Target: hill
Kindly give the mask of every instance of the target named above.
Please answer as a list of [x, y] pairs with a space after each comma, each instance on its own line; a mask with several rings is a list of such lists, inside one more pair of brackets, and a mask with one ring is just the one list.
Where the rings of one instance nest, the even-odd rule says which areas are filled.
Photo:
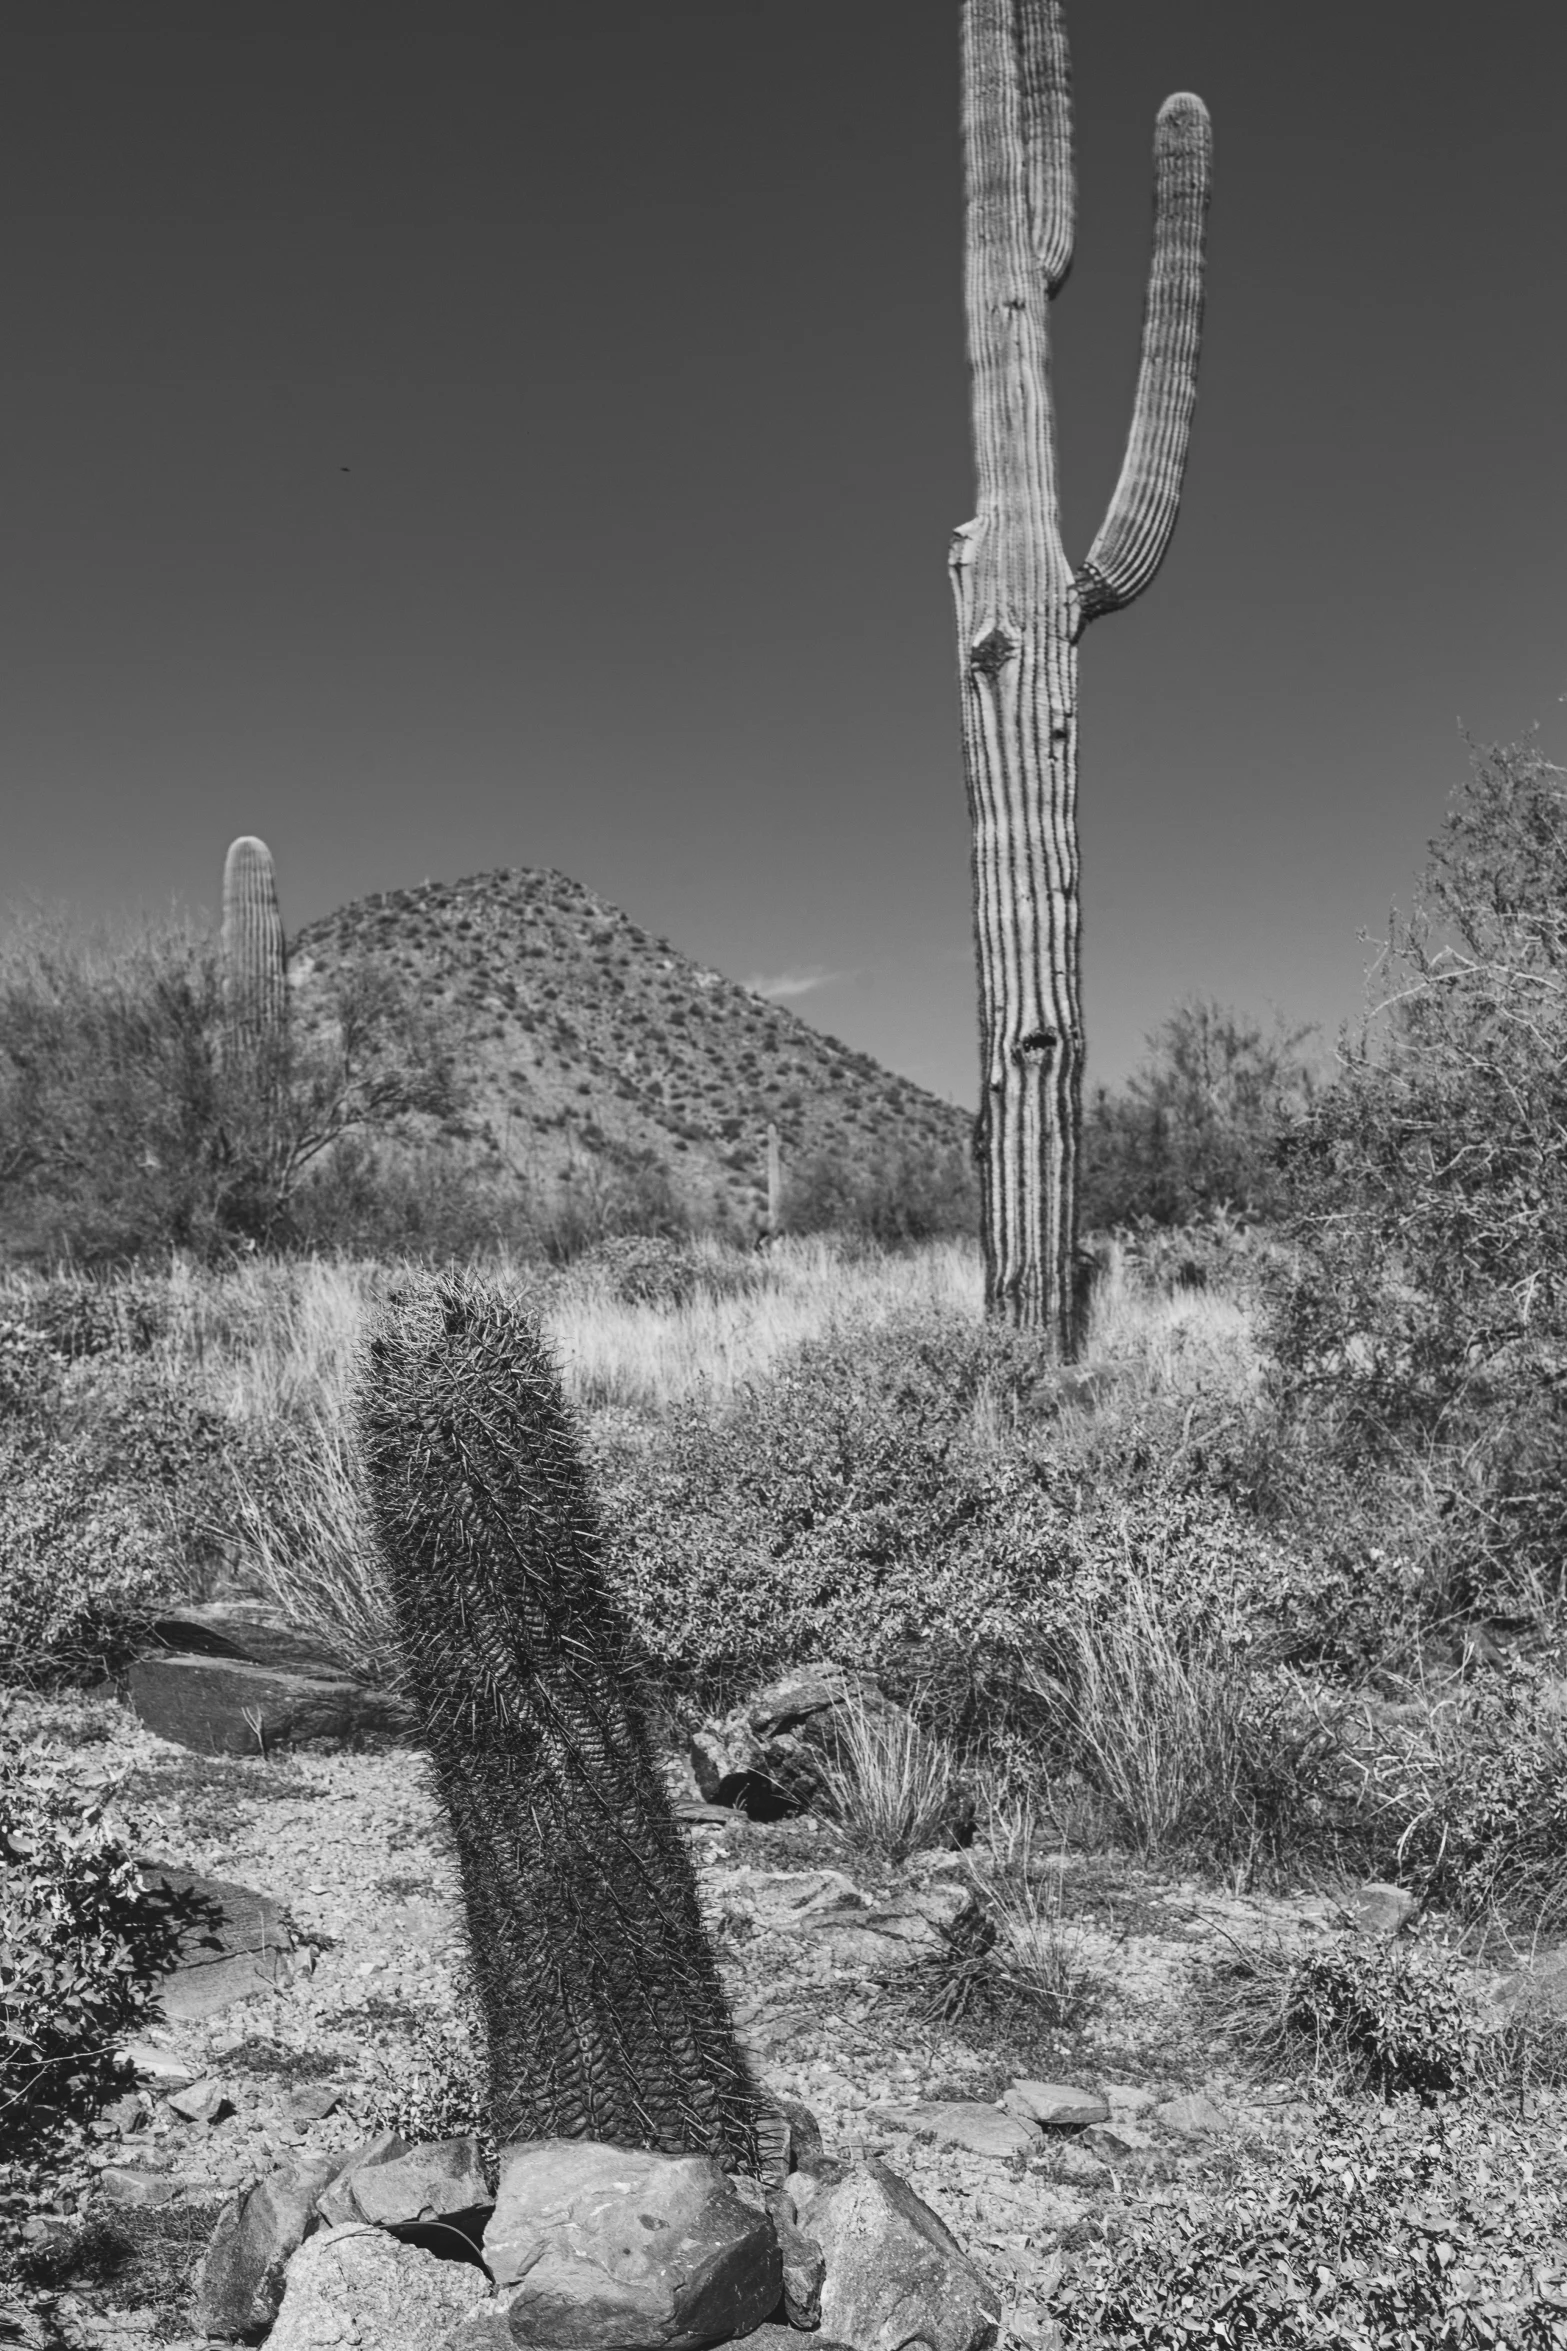
[[696, 964], [581, 884], [553, 870], [513, 868], [365, 897], [305, 927], [290, 944], [290, 982], [307, 1002], [313, 979], [367, 955], [386, 961], [412, 984], [422, 1002], [449, 1015], [463, 1035], [464, 1112], [445, 1133], [545, 1191], [661, 1169], [687, 1212], [750, 1231], [766, 1204], [766, 1128], [776, 1123], [786, 1175], [826, 1156], [860, 1171], [891, 1161], [939, 1167], [969, 1153], [970, 1117], [715, 970]]

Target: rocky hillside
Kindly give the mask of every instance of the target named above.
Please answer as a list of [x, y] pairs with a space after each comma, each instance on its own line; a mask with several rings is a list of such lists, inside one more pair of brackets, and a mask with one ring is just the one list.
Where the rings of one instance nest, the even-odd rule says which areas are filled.
[[555, 871], [520, 868], [382, 893], [355, 902], [303, 929], [290, 947], [290, 974], [297, 990], [353, 957], [382, 957], [412, 982], [422, 1003], [448, 1011], [462, 1028], [467, 1097], [459, 1130], [474, 1148], [545, 1188], [613, 1172], [662, 1167], [687, 1208], [749, 1226], [765, 1204], [766, 1127], [776, 1123], [786, 1172], [825, 1152], [857, 1167], [890, 1156], [937, 1162], [969, 1149], [970, 1117], [722, 974], [691, 961], [582, 885]]

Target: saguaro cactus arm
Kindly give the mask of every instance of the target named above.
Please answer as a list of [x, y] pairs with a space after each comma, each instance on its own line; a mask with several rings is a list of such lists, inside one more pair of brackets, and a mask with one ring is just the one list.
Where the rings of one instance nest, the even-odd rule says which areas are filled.
[[1177, 92], [1161, 106], [1155, 130], [1155, 225], [1134, 413], [1122, 469], [1103, 524], [1077, 574], [1083, 621], [1123, 607], [1147, 587], [1156, 573], [1174, 528], [1181, 493], [1195, 399], [1203, 307], [1206, 220], [1211, 191], [1213, 146], [1210, 118], [1200, 97]]

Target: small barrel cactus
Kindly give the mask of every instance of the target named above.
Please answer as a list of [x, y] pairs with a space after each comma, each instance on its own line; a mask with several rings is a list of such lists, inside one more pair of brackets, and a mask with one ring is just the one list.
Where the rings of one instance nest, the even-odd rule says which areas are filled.
[[370, 1341], [358, 1417], [374, 1532], [393, 1604], [404, 1690], [417, 1716], [456, 1839], [473, 1969], [489, 2040], [492, 2123], [498, 2139], [576, 2137], [670, 2152], [709, 2152], [732, 2168], [755, 2169], [759, 2097], [738, 2046], [700, 1914], [693, 1872], [635, 1700], [623, 1633], [605, 1584], [596, 1518], [555, 1372], [530, 1322], [488, 1289], [445, 1276], [418, 1285], [390, 1308]]

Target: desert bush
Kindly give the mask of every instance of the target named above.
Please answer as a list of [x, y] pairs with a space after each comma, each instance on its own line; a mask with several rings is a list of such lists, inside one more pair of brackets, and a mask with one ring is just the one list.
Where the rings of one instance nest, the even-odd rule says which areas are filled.
[[1084, 1105], [1080, 1212], [1086, 1230], [1188, 1226], [1225, 1213], [1250, 1225], [1267, 1219], [1278, 1205], [1277, 1142], [1285, 1123], [1311, 1100], [1315, 1075], [1302, 1050], [1313, 1031], [1276, 1022], [1269, 1033], [1254, 1019], [1204, 997], [1195, 997], [1179, 1005], [1148, 1039], [1144, 1063], [1119, 1093], [1100, 1087]]
[[13, 2159], [35, 2150], [39, 2141], [89, 2117], [117, 2080], [116, 2043], [151, 2015], [155, 1983], [177, 1956], [177, 1925], [167, 1903], [145, 1891], [136, 1864], [106, 1817], [114, 1793], [111, 1781], [83, 1777], [50, 1745], [0, 1736], [0, 2150]]
[[1326, 2077], [1344, 2089], [1370, 2090], [1385, 2098], [1407, 2092], [1427, 2098], [1469, 2087], [1480, 2071], [1483, 2039], [1472, 1964], [1448, 1946], [1404, 1935], [1393, 1939], [1348, 1932], [1298, 1954], [1272, 1944], [1231, 1955], [1218, 1968], [1217, 2003], [1249, 2057], [1273, 2071]]
[[223, 1554], [236, 1515], [231, 1463], [243, 1446], [242, 1433], [143, 1357], [95, 1356], [73, 1367], [46, 1390], [32, 1387], [29, 1410], [0, 1417], [0, 1679], [90, 1678], [108, 1672], [132, 1647], [158, 1601], [191, 1589]]
[[1378, 999], [1359, 1037], [1342, 1043], [1339, 1074], [1290, 1134], [1284, 1155], [1286, 1253], [1274, 1279], [1272, 1333], [1285, 1401], [1309, 1422], [1319, 1450], [1424, 1476], [1442, 1529], [1429, 1548], [1423, 1604], [1432, 1615], [1476, 1608], [1540, 1614], [1559, 1589], [1567, 1538], [1567, 1038], [1567, 781], [1530, 747], [1479, 754], [1430, 852], [1408, 921], [1395, 922], [1376, 977]]
[[1116, 2240], [1085, 2253], [1052, 2299], [1062, 2343], [1096, 2351], [1181, 2351], [1198, 2342], [1271, 2345], [1282, 2351], [1414, 2351], [1489, 2346], [1546, 2351], [1567, 2341], [1567, 2272], [1559, 2220], [1567, 2163], [1559, 2120], [1449, 2103], [1431, 2109], [1408, 2101], [1379, 2107], [1331, 2099], [1321, 2102], [1312, 2134], [1286, 2151], [1256, 2155], [1219, 2192], [1187, 2193], [1139, 2216]]
[[245, 1458], [235, 1464], [233, 1480], [237, 1570], [247, 1586], [274, 1603], [287, 1622], [316, 1640], [347, 1669], [371, 1683], [388, 1683], [394, 1675], [396, 1654], [390, 1605], [370, 1538], [358, 1458], [343, 1421], [317, 1409], [276, 1416], [260, 1428]]
[[795, 1236], [827, 1232], [857, 1236], [879, 1247], [900, 1248], [936, 1239], [972, 1235], [979, 1230], [978, 1178], [971, 1156], [960, 1149], [881, 1148], [850, 1159], [841, 1150], [825, 1147], [785, 1163], [782, 1202], [782, 1230]]
[[769, 1284], [769, 1268], [753, 1255], [712, 1245], [701, 1247], [657, 1233], [611, 1235], [591, 1245], [577, 1261], [575, 1271], [617, 1304], [678, 1310], [702, 1296], [716, 1299], [751, 1297]]
[[1270, 1542], [1213, 1492], [1147, 1485], [1124, 1501], [1078, 1457], [1062, 1466], [1020, 1444], [996, 1445], [983, 1432], [1010, 1419], [1010, 1402], [1033, 1395], [1038, 1353], [1017, 1335], [939, 1315], [916, 1315], [806, 1343], [725, 1408], [691, 1408], [621, 1455], [605, 1452], [617, 1587], [646, 1660], [681, 1687], [709, 1695], [814, 1658], [877, 1671], [908, 1652], [965, 1656], [971, 1676], [1033, 1648], [1131, 1577], [1187, 1594], [1192, 1609], [1244, 1614], [1249, 1586], [1279, 1573]]
[[439, 1114], [454, 1098], [453, 1037], [390, 966], [368, 959], [314, 987], [307, 1018], [298, 1007], [263, 1081], [223, 1051], [227, 1020], [217, 942], [176, 920], [114, 935], [82, 933], [63, 919], [13, 920], [0, 951], [0, 1223], [6, 1255], [14, 1261], [105, 1265], [180, 1248], [202, 1257], [290, 1236], [292, 1202], [309, 1169], [346, 1134], [387, 1128], [415, 1109]]

